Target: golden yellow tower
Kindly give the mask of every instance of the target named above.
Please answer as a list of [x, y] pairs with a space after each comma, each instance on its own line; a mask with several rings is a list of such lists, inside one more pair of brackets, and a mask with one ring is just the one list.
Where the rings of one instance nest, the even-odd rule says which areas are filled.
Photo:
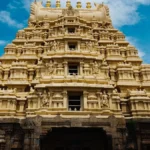
[[[51, 7], [51, 1], [47, 0], [45, 8], [40, 1], [36, 1], [31, 4], [31, 12], [27, 27], [17, 32], [16, 37], [12, 42], [5, 47], [5, 53], [0, 59], [0, 150], [11, 150], [15, 149], [22, 150], [38, 150], [42, 149], [61, 150], [72, 149], [87, 150], [109, 150], [124, 149], [126, 142], [133, 142], [135, 146], [139, 146], [139, 150], [149, 150], [150, 136], [150, 65], [146, 64], [142, 64], [142, 61], [138, 54], [138, 50], [127, 41], [123, 33], [113, 27], [109, 12], [108, 6], [96, 3], [95, 7], [91, 8], [91, 3], [87, 1], [86, 8], [81, 9], [82, 5], [80, 0], [77, 1], [76, 8], [71, 7], [71, 1], [67, 0], [66, 4], [66, 8], [61, 8], [60, 0], [56, 0], [56, 8]], [[128, 123], [136, 123], [135, 136], [130, 135], [127, 138]]]

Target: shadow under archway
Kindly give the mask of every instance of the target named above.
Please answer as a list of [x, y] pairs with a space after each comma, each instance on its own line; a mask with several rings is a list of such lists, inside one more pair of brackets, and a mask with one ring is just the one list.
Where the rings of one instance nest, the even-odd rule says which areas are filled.
[[47, 134], [47, 135], [43, 137], [42, 136], [40, 141], [41, 149], [42, 150], [112, 150], [112, 146], [110, 137], [107, 136], [105, 131], [101, 128], [52, 128], [52, 131]]

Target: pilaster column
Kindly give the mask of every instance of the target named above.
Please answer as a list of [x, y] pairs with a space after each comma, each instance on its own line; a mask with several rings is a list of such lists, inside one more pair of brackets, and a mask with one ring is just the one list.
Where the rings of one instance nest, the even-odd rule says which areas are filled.
[[23, 112], [24, 110], [24, 106], [25, 102], [23, 101], [24, 102], [20, 101], [19, 104], [20, 106], [19, 111]]
[[12, 145], [11, 141], [11, 137], [12, 131], [13, 130], [9, 129], [5, 131], [5, 139], [6, 141], [5, 150], [11, 150], [11, 143]]
[[0, 110], [2, 107], [2, 100], [0, 100]]
[[65, 75], [66, 78], [68, 74], [68, 62], [64, 62]]
[[0, 70], [0, 79], [2, 79], [2, 72], [4, 71]]
[[110, 70], [111, 80], [114, 81], [115, 81], [115, 70], [113, 69]]
[[11, 108], [10, 107], [10, 100], [7, 100], [7, 109]]
[[64, 90], [63, 95], [64, 107], [66, 110], [67, 108], [67, 92], [68, 91]]
[[138, 102], [135, 102], [136, 110], [139, 110]]
[[24, 145], [23, 143], [24, 147], [23, 150], [30, 150], [31, 140], [30, 142], [31, 138], [31, 133], [27, 130], [25, 130], [24, 141]]
[[34, 99], [32, 99], [33, 103], [33, 109], [37, 109], [37, 101], [34, 97]]
[[78, 51], [80, 51], [80, 47], [81, 43], [79, 40], [78, 45]]
[[28, 99], [28, 109], [31, 109], [30, 104], [31, 106], [31, 99]]
[[144, 110], [147, 110], [147, 103], [146, 102], [142, 102], [144, 103]]
[[16, 109], [15, 105], [16, 107], [16, 100], [12, 100], [12, 109], [15, 110]]
[[83, 108], [84, 106], [83, 110], [88, 108], [87, 105], [87, 98], [88, 92], [86, 91], [84, 91], [83, 96], [83, 100], [84, 104]]
[[9, 70], [5, 70], [4, 73], [4, 80], [7, 80], [8, 78]]
[[[68, 43], [69, 42], [65, 41], [65, 53], [68, 49]], [[66, 35], [66, 32], [65, 33]]]
[[29, 80], [33, 80], [34, 70], [29, 70]]
[[100, 95], [102, 93], [98, 92], [97, 92], [98, 98], [98, 108], [101, 109], [101, 105], [100, 100], [101, 102]]
[[39, 79], [40, 77], [40, 68], [36, 68], [36, 79]]
[[84, 62], [80, 62], [80, 75], [83, 76], [83, 68]]

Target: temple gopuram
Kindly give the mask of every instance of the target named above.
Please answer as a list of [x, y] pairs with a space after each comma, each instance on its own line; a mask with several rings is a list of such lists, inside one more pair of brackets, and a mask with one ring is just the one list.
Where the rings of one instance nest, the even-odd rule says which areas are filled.
[[138, 50], [125, 40], [125, 35], [113, 27], [109, 12], [108, 6], [95, 3], [93, 8], [90, 2], [86, 2], [86, 8], [82, 8], [82, 3], [78, 0], [75, 8], [72, 7], [70, 0], [67, 0], [65, 8], [62, 8], [60, 0], [56, 0], [56, 6], [52, 8], [50, 0], [47, 0], [45, 7], [41, 2], [36, 1], [31, 4], [31, 11], [27, 27], [17, 32], [16, 37], [12, 42], [5, 47], [5, 53], [0, 59], [0, 150], [150, 150], [150, 65], [143, 64], [141, 59], [138, 55]]

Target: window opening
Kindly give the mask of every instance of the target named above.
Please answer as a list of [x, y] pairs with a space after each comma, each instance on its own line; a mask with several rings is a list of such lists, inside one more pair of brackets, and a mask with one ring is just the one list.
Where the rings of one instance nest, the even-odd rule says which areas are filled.
[[68, 33], [75, 33], [75, 28], [68, 28]]
[[69, 75], [78, 75], [79, 73], [78, 68], [79, 68], [78, 64], [69, 64], [68, 68], [69, 70], [68, 69]]
[[80, 111], [81, 109], [81, 94], [79, 93], [72, 93], [68, 95], [68, 107], [70, 108], [67, 108], [71, 111]]
[[69, 50], [76, 50], [77, 48], [77, 43], [68, 43], [68, 46]]

